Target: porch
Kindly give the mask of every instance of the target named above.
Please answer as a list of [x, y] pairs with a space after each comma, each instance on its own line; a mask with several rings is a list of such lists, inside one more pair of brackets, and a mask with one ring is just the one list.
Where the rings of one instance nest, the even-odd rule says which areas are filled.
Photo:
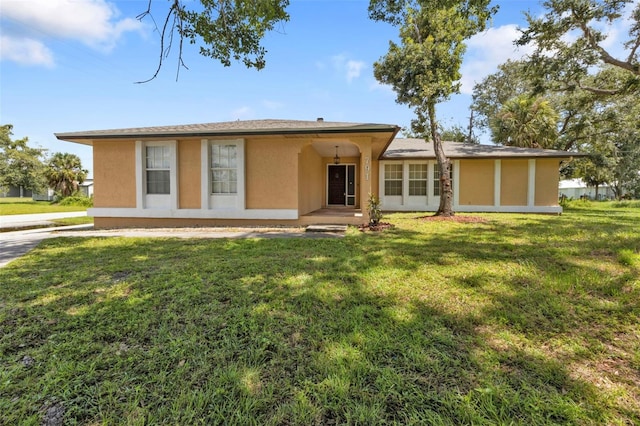
[[366, 220], [361, 209], [357, 209], [349, 207], [332, 207], [330, 208], [322, 208], [301, 216], [299, 218], [301, 225], [326, 224], [335, 224], [358, 225], [363, 224]]

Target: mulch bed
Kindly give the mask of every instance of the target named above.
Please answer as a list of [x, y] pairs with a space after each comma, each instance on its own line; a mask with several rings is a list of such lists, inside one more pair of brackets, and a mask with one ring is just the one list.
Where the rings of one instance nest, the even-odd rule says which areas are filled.
[[390, 229], [394, 227], [392, 224], [384, 222], [380, 222], [376, 225], [361, 225], [357, 228], [362, 232], [369, 231], [382, 231], [388, 229]]

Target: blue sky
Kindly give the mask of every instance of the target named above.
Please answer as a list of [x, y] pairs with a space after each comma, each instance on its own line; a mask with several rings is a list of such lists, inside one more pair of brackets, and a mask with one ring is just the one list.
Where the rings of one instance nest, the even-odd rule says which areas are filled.
[[[260, 71], [248, 70], [240, 62], [226, 68], [215, 61], [199, 56], [194, 46], [187, 44], [184, 59], [189, 70], [182, 69], [176, 83], [177, 55], [171, 54], [157, 79], [145, 84], [133, 84], [151, 76], [158, 62], [159, 37], [149, 19], [140, 23], [134, 18], [146, 8], [147, 0], [110, 1], [106, 0], [3, 0], [0, 4], [0, 124], [14, 124], [14, 139], [28, 136], [32, 146], [40, 146], [52, 152], [70, 152], [79, 155], [85, 168], [92, 169], [91, 148], [56, 140], [54, 132], [270, 118], [340, 121], [395, 124], [407, 127], [412, 117], [411, 109], [395, 103], [395, 94], [388, 88], [377, 83], [373, 76], [373, 63], [386, 53], [389, 39], [396, 39], [398, 29], [367, 19], [367, 0], [291, 0], [290, 19], [263, 41], [268, 51], [266, 68]], [[470, 41], [463, 68], [462, 93], [438, 108], [438, 116], [445, 125], [467, 124], [473, 84], [495, 70], [498, 64], [526, 53], [526, 49], [516, 49], [511, 42], [518, 36], [517, 27], [525, 25], [523, 11], [529, 10], [535, 14], [541, 11], [538, 1], [503, 1], [490, 29]], [[154, 0], [158, 20], [168, 1]]]

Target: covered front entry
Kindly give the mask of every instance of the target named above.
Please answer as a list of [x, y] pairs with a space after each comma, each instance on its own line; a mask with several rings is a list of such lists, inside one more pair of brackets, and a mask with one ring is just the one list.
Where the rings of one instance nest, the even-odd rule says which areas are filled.
[[356, 202], [356, 170], [354, 164], [342, 164], [338, 165], [328, 165], [327, 176], [327, 205], [331, 205], [336, 206], [340, 205], [345, 206], [355, 206]]

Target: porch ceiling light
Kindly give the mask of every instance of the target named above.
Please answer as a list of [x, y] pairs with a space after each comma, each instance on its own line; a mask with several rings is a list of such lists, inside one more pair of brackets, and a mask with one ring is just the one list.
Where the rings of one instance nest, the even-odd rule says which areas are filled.
[[339, 163], [340, 165], [340, 158], [338, 154], [338, 146], [335, 146], [336, 150], [336, 154], [334, 158], [334, 164], [338, 165]]

